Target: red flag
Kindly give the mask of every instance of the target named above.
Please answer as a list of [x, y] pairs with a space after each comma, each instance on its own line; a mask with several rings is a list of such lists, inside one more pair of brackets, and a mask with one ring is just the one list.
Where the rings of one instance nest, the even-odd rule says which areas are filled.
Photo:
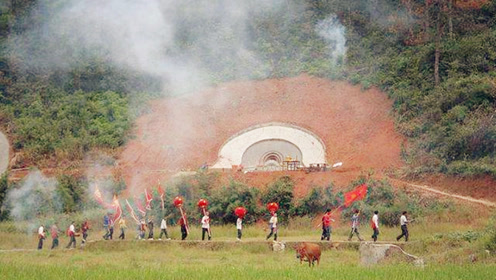
[[122, 214], [122, 209], [120, 205], [119, 200], [118, 201], [117, 196], [114, 196], [113, 202], [112, 205], [113, 209], [114, 207], [115, 213], [113, 217], [113, 221], [114, 223], [118, 221], [121, 218]]
[[151, 210], [151, 202], [153, 199], [153, 198], [152, 194], [147, 191], [147, 189], [145, 189], [145, 194], [146, 206], [146, 210]]
[[344, 194], [344, 205], [347, 207], [351, 205], [354, 202], [365, 198], [367, 194], [367, 185], [365, 184], [363, 184], [359, 186], [352, 191], [348, 192]]
[[98, 203], [102, 206], [105, 207], [105, 203], [104, 203], [102, 195], [98, 188], [98, 186], [95, 186], [94, 197], [97, 203]]
[[135, 198], [134, 200], [137, 208], [138, 210], [142, 215], [143, 216], [145, 216], [146, 212], [145, 208], [144, 208], [139, 199]]
[[158, 192], [160, 196], [161, 202], [161, 207], [163, 211], [164, 208], [164, 199], [165, 193], [160, 184], [160, 181], [159, 184], [157, 188]]
[[140, 222], [138, 218], [137, 218], [133, 208], [132, 207], [127, 199], [126, 200], [126, 204], [128, 211], [135, 222], [139, 224]]

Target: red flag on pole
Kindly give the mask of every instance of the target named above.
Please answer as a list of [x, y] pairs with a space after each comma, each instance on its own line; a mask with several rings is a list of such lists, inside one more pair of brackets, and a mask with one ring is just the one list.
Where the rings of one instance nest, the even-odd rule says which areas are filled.
[[128, 211], [135, 222], [138, 224], [140, 223], [139, 219], [137, 218], [133, 208], [132, 207], [127, 199], [126, 200], [126, 206], [128, 210]]
[[97, 203], [98, 203], [102, 206], [105, 207], [105, 203], [104, 203], [102, 195], [100, 191], [99, 190], [98, 186], [95, 186], [94, 197]]
[[122, 214], [122, 209], [120, 205], [119, 200], [118, 201], [117, 196], [114, 196], [113, 202], [112, 205], [113, 209], [114, 207], [115, 213], [113, 217], [113, 221], [114, 223], [118, 221], [121, 218]]
[[146, 211], [145, 209], [138, 198], [135, 198], [134, 200], [137, 208], [140, 213], [141, 213], [143, 217], [144, 216], [146, 215]]
[[164, 199], [165, 193], [160, 184], [160, 181], [159, 184], [157, 188], [161, 201], [161, 207], [163, 211], [165, 205], [164, 204]]
[[367, 194], [367, 185], [365, 184], [363, 184], [359, 186], [352, 191], [348, 192], [344, 194], [344, 205], [347, 207], [351, 205], [354, 202], [365, 198]]
[[153, 197], [151, 193], [146, 189], [145, 188], [145, 193], [146, 207], [145, 205], [146, 210], [151, 210], [151, 202], [153, 199]]

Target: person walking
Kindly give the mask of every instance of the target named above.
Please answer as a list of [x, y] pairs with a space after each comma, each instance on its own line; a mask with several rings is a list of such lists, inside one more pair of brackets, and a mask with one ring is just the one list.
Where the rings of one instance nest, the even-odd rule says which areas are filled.
[[372, 238], [374, 242], [376, 242], [379, 234], [379, 225], [378, 210], [374, 211], [374, 214], [372, 218], [371, 224], [372, 230], [373, 228], [373, 233]]
[[148, 240], [153, 240], [154, 234], [153, 229], [154, 231], [154, 228], [153, 217], [150, 217], [148, 223], [148, 227], [149, 231]]
[[70, 248], [72, 244], [73, 248], [77, 247], [76, 246], [75, 231], [74, 220], [69, 227], [68, 232], [69, 238], [70, 236], [70, 241], [66, 248]]
[[237, 240], [240, 241], [242, 236], [242, 223], [243, 221], [241, 217], [238, 217], [236, 222], [237, 234]]
[[58, 247], [59, 243], [59, 238], [58, 240], [59, 234], [59, 230], [55, 222], [51, 227], [50, 231], [52, 239], [52, 244], [51, 249], [54, 249]]
[[205, 234], [206, 232], [208, 236], [208, 240], [211, 240], [210, 226], [210, 222], [209, 213], [207, 210], [204, 214], [204, 215], [201, 220], [202, 228], [202, 240], [205, 240]]
[[142, 219], [140, 224], [139, 227], [139, 239], [143, 240], [145, 239], [146, 229], [146, 224], [144, 219]]
[[108, 212], [106, 215], [104, 215], [103, 227], [105, 231], [105, 233], [103, 237], [103, 239], [107, 240], [108, 239], [110, 234], [109, 227], [110, 221]]
[[109, 214], [109, 222], [108, 233], [109, 231], [108, 235], [108, 239], [112, 240], [113, 239], [113, 235], [114, 231], [115, 221], [111, 215]]
[[409, 234], [408, 230], [407, 225], [409, 222], [407, 218], [407, 211], [404, 211], [401, 216], [400, 219], [400, 224], [402, 232], [396, 239], [398, 242], [404, 235], [405, 239], [405, 242], [407, 242], [409, 238]]
[[184, 215], [180, 218], [179, 223], [181, 230], [181, 240], [185, 240], [188, 235], [187, 224], [187, 220], [186, 215]]
[[322, 218], [321, 225], [322, 223], [322, 233], [321, 240], [327, 239], [327, 241], [330, 241], [331, 235], [331, 221], [334, 222], [334, 219], [331, 218], [331, 209], [327, 209], [326, 212]]
[[161, 231], [159, 236], [159, 240], [162, 240], [162, 236], [165, 235], [166, 240], [170, 240], [170, 237], [169, 239], [167, 231], [167, 227], [166, 218], [168, 218], [164, 215], [163, 219], [162, 219], [160, 227]]
[[351, 231], [349, 236], [348, 241], [351, 241], [354, 234], [358, 237], [359, 241], [363, 241], [362, 237], [361, 239], [358, 229], [359, 221], [360, 210], [356, 209], [351, 219]]
[[85, 244], [87, 240], [89, 227], [89, 223], [86, 219], [81, 226], [82, 240], [82, 244]]
[[120, 234], [118, 238], [124, 240], [125, 238], [125, 230], [127, 229], [126, 222], [124, 216], [119, 220], [119, 222]]
[[270, 232], [266, 239], [267, 241], [273, 234], [274, 236], [274, 241], [277, 241], [277, 224], [278, 220], [277, 217], [277, 213], [273, 213], [272, 217], [270, 218], [269, 223]]
[[45, 233], [44, 226], [42, 223], [38, 229], [38, 238], [39, 240], [37, 249], [40, 250], [42, 249], [43, 245], [43, 241], [45, 238]]

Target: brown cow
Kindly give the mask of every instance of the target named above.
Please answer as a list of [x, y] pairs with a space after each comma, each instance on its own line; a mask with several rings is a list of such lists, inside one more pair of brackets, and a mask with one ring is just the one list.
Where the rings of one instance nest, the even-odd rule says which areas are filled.
[[300, 259], [300, 265], [303, 261], [307, 261], [309, 262], [309, 266], [314, 265], [314, 262], [317, 261], [317, 265], [319, 265], [321, 254], [321, 249], [319, 245], [314, 243], [311, 243], [303, 242], [298, 244], [297, 244], [295, 248], [296, 250], [296, 257]]

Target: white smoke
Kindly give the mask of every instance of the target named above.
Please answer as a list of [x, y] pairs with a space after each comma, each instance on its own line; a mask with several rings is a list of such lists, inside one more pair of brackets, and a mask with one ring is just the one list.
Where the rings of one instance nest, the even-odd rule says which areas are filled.
[[316, 26], [316, 32], [327, 42], [328, 46], [329, 54], [335, 63], [341, 59], [344, 59], [347, 51], [346, 45], [345, 28], [339, 21], [336, 15], [332, 15], [319, 22]]
[[29, 220], [35, 218], [39, 215], [44, 215], [52, 213], [59, 213], [62, 209], [62, 202], [56, 190], [58, 184], [55, 179], [45, 177], [40, 171], [36, 170], [29, 173], [24, 179], [24, 181], [20, 187], [11, 189], [8, 192], [6, 198], [7, 203], [10, 207], [10, 216], [18, 221], [23, 220]]
[[[54, 6], [50, 0], [41, 0], [37, 12], [50, 14], [50, 20], [42, 24], [41, 29], [35, 29], [20, 36], [11, 38], [11, 48], [25, 63], [25, 67], [35, 66], [67, 70], [95, 54], [106, 59], [121, 68], [148, 74], [159, 79], [175, 92], [184, 92], [203, 87], [213, 77], [199, 65], [198, 61], [208, 59], [214, 64], [218, 61], [227, 60], [238, 61], [246, 67], [239, 67], [229, 73], [235, 80], [253, 75], [253, 69], [265, 69], [263, 60], [253, 53], [248, 46], [253, 43], [246, 26], [251, 14], [268, 12], [279, 9], [284, 0], [269, 1], [261, 0], [242, 1], [222, 0], [199, 1], [189, 0], [178, 1], [170, 0], [69, 0]], [[180, 38], [192, 38], [203, 51], [196, 51], [179, 44]], [[185, 23], [195, 24], [201, 28], [193, 30], [184, 30]], [[197, 56], [208, 53], [208, 58]]]

